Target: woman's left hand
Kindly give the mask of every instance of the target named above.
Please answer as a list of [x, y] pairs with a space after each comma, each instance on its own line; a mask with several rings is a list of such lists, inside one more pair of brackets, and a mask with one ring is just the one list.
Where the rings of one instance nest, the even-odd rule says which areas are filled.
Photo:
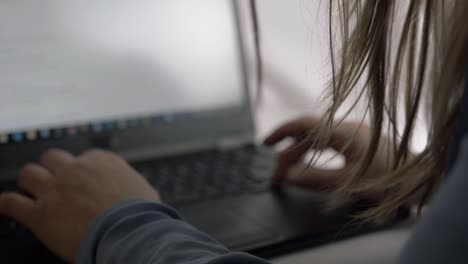
[[0, 195], [0, 213], [16, 220], [28, 228], [49, 248], [69, 263], [74, 262], [79, 248], [80, 243], [98, 216], [115, 205], [127, 199], [143, 199], [155, 201], [160, 201], [158, 193], [147, 183], [145, 179], [134, 170], [122, 159], [111, 153], [97, 150], [88, 152], [78, 157], [60, 150], [51, 150], [42, 155], [39, 164], [30, 164], [24, 167], [18, 178], [18, 184], [21, 190], [31, 195], [27, 196], [17, 193], [4, 193]]

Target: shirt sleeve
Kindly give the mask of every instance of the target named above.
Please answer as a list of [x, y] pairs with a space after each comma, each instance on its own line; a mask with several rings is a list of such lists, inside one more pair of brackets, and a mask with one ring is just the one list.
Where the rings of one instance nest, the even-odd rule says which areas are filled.
[[468, 139], [466, 136], [461, 146], [455, 167], [450, 173], [444, 185], [432, 201], [429, 209], [415, 228], [413, 234], [402, 253], [399, 264], [406, 264], [423, 263], [427, 264], [436, 263], [465, 263], [468, 258], [468, 212], [467, 208], [468, 200]]
[[126, 264], [130, 263], [139, 264], [165, 264], [169, 263], [182, 264], [265, 264], [268, 262], [244, 253], [235, 253], [230, 251], [218, 242], [183, 221], [175, 210], [163, 204], [140, 200], [129, 200], [118, 205], [101, 215], [93, 225], [86, 238], [82, 241], [76, 263], [83, 264]]

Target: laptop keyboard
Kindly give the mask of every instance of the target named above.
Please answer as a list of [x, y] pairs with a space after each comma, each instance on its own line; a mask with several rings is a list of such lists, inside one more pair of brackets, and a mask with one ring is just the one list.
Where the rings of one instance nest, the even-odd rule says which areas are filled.
[[227, 151], [213, 151], [174, 157], [153, 161], [143, 162], [134, 164], [135, 168], [147, 179], [149, 183], [156, 187], [160, 193], [163, 200], [170, 204], [175, 204], [206, 200], [215, 199], [243, 194], [263, 192], [268, 190], [270, 186], [270, 180], [274, 167], [272, 154], [267, 150], [255, 147], [245, 147], [245, 148]]
[[[147, 180], [151, 184], [157, 188], [164, 202], [171, 204], [178, 204], [217, 199], [233, 196], [263, 192], [270, 189], [270, 180], [274, 167], [274, 158], [270, 151], [261, 147], [252, 146], [226, 151], [210, 151], [154, 160], [144, 161], [132, 164]], [[26, 231], [14, 222], [0, 215], [0, 236], [18, 236]], [[16, 181], [11, 181], [0, 184], [0, 192], [17, 191]]]

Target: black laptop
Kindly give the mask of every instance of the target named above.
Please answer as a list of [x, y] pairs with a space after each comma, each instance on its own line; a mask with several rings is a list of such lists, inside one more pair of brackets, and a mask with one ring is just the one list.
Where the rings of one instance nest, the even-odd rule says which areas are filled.
[[[234, 250], [242, 250], [265, 257], [281, 254], [305, 246], [313, 246], [372, 230], [377, 227], [355, 223], [349, 216], [352, 207], [325, 214], [321, 208], [324, 195], [287, 187], [271, 187], [270, 178], [275, 167], [275, 156], [272, 151], [255, 143], [255, 132], [249, 102], [243, 35], [247, 33], [240, 30], [240, 1], [218, 0], [150, 0], [128, 1], [92, 0], [69, 1], [55, 0], [0, 1], [0, 192], [15, 190], [18, 170], [27, 162], [36, 161], [41, 153], [51, 147], [63, 148], [77, 154], [91, 148], [104, 148], [121, 154], [159, 190], [164, 201], [178, 209], [188, 221]], [[27, 229], [0, 215], [0, 263], [49, 263], [60, 262], [35, 239]]]

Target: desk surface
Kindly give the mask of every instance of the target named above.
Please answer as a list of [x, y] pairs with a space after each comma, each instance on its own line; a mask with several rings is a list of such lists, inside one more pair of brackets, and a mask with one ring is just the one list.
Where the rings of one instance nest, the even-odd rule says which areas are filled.
[[401, 249], [408, 238], [410, 233], [410, 228], [406, 226], [396, 228], [393, 230], [376, 233], [344, 241], [338, 243], [296, 253], [277, 258], [270, 260], [275, 264], [362, 264], [373, 263], [386, 264], [395, 263], [398, 255]]

